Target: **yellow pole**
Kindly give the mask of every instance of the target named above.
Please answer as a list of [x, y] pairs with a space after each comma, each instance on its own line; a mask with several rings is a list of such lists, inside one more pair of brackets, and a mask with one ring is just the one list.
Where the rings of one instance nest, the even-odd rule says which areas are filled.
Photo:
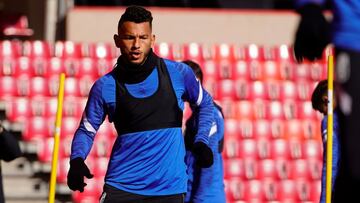
[[327, 118], [328, 116], [327, 123], [327, 149], [326, 153], [327, 158], [326, 167], [326, 203], [331, 203], [332, 183], [332, 155], [333, 133], [333, 56], [331, 53], [328, 57], [328, 107]]
[[58, 100], [57, 111], [55, 124], [54, 141], [51, 172], [50, 183], [49, 195], [48, 202], [50, 203], [54, 203], [55, 199], [56, 180], [57, 174], [58, 153], [59, 147], [60, 138], [60, 134], [62, 115], [62, 108], [63, 104], [64, 90], [65, 74], [61, 72], [59, 85]]

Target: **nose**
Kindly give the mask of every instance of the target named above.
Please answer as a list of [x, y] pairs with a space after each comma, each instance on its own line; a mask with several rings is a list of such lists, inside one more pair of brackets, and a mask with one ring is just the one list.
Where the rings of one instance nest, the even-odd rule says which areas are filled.
[[140, 40], [137, 36], [135, 39], [134, 37], [133, 45], [133, 49], [138, 49], [140, 46]]

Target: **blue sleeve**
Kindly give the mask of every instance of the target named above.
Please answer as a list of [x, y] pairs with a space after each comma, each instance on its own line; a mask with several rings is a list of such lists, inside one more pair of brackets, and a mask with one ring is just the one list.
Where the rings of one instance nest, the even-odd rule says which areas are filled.
[[195, 76], [191, 68], [184, 64], [180, 63], [180, 71], [184, 78], [185, 91], [183, 99], [189, 102], [193, 106], [198, 109], [199, 114], [199, 118], [198, 131], [196, 136], [194, 142], [202, 142], [208, 145], [209, 141], [210, 128], [211, 128], [214, 117], [213, 113], [214, 111], [213, 99], [212, 98], [207, 91], [204, 90], [199, 80]]
[[325, 0], [295, 0], [295, 7], [298, 8], [310, 3], [314, 4], [325, 5], [323, 4], [327, 1]]
[[[333, 148], [332, 175], [332, 191], [333, 191], [336, 178], [338, 174], [338, 171], [340, 163], [340, 146], [339, 129], [338, 122], [336, 114], [334, 114], [333, 123]], [[323, 144], [324, 151], [323, 156], [322, 180], [321, 183], [321, 192], [320, 203], [325, 203], [326, 195], [326, 152], [327, 148], [326, 144], [327, 136], [327, 117], [325, 117], [322, 122], [321, 129], [322, 130]]]
[[100, 126], [103, 122], [106, 116], [106, 112], [104, 102], [105, 104], [102, 94], [103, 80], [98, 80], [93, 86], [90, 91], [87, 103], [79, 126], [75, 133], [72, 143], [71, 152], [71, 159], [75, 158], [80, 157], [85, 160], [91, 149], [94, 139], [96, 133]]

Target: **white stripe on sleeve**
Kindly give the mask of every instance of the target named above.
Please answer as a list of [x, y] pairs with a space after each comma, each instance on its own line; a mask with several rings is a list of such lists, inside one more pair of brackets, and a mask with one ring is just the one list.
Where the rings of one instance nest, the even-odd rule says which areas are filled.
[[96, 131], [93, 127], [88, 120], [88, 119], [85, 113], [84, 112], [83, 121], [84, 125], [87, 131], [91, 132], [95, 134], [96, 132]]
[[202, 87], [200, 83], [200, 81], [198, 81], [199, 83], [199, 93], [198, 98], [196, 103], [198, 107], [201, 103], [203, 98], [203, 92]]

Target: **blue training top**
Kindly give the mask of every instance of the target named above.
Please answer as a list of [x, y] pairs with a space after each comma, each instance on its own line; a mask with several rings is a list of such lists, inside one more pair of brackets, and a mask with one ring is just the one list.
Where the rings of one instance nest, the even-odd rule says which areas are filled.
[[[360, 51], [360, 6], [360, 0], [330, 0], [331, 9], [333, 13], [333, 19], [331, 28], [332, 30], [332, 41], [336, 47], [356, 51]], [[299, 7], [309, 3], [313, 3], [321, 5], [325, 4], [326, 0], [296, 0], [296, 6]]]
[[[124, 191], [141, 195], [167, 195], [185, 193], [187, 180], [186, 167], [184, 162], [185, 152], [184, 144], [181, 127], [168, 128], [127, 133], [117, 137], [113, 147], [105, 179], [105, 183]], [[116, 92], [115, 71], [112, 71], [96, 81], [91, 89], [82, 119], [73, 139], [71, 151], [71, 159], [79, 157], [86, 159], [92, 147], [95, 135], [107, 115], [109, 120], [112, 123], [115, 119]], [[200, 113], [200, 117], [199, 130], [194, 141], [200, 141], [209, 145], [209, 133], [213, 117], [213, 102], [211, 96], [204, 90], [191, 69], [187, 65], [169, 60], [164, 60], [167, 68], [176, 97], [179, 108], [184, 110], [184, 101], [187, 101], [196, 106]], [[125, 84], [125, 87], [132, 96], [138, 98], [145, 98], [154, 94], [158, 87], [158, 71], [155, 67], [150, 75], [142, 82], [135, 84]]]
[[[212, 166], [208, 168], [201, 168], [196, 165], [195, 158], [189, 148], [186, 152], [186, 156], [187, 172], [189, 176], [187, 193], [185, 198], [185, 202], [200, 203], [225, 203], [226, 201], [224, 188], [223, 161], [221, 153], [222, 150], [220, 145], [222, 145], [224, 137], [224, 119], [222, 114], [218, 108], [215, 108], [214, 115], [214, 120], [211, 127], [210, 134], [209, 145], [213, 152], [214, 158], [214, 162]], [[196, 122], [190, 122], [186, 127], [196, 131], [197, 127]], [[197, 111], [193, 111], [194, 116], [196, 121], [198, 117]], [[192, 136], [186, 133], [185, 137], [186, 136]]]
[[[340, 164], [340, 154], [341, 150], [340, 139], [340, 133], [338, 117], [336, 110], [333, 115], [333, 146], [332, 153], [333, 151], [332, 172], [332, 191], [334, 190], [334, 186], [336, 178], [338, 175]], [[326, 164], [327, 136], [327, 116], [325, 116], [322, 121], [321, 126], [323, 145], [324, 152], [323, 155], [323, 164], [322, 173], [321, 188], [321, 192], [320, 203], [325, 203], [326, 191]]]

